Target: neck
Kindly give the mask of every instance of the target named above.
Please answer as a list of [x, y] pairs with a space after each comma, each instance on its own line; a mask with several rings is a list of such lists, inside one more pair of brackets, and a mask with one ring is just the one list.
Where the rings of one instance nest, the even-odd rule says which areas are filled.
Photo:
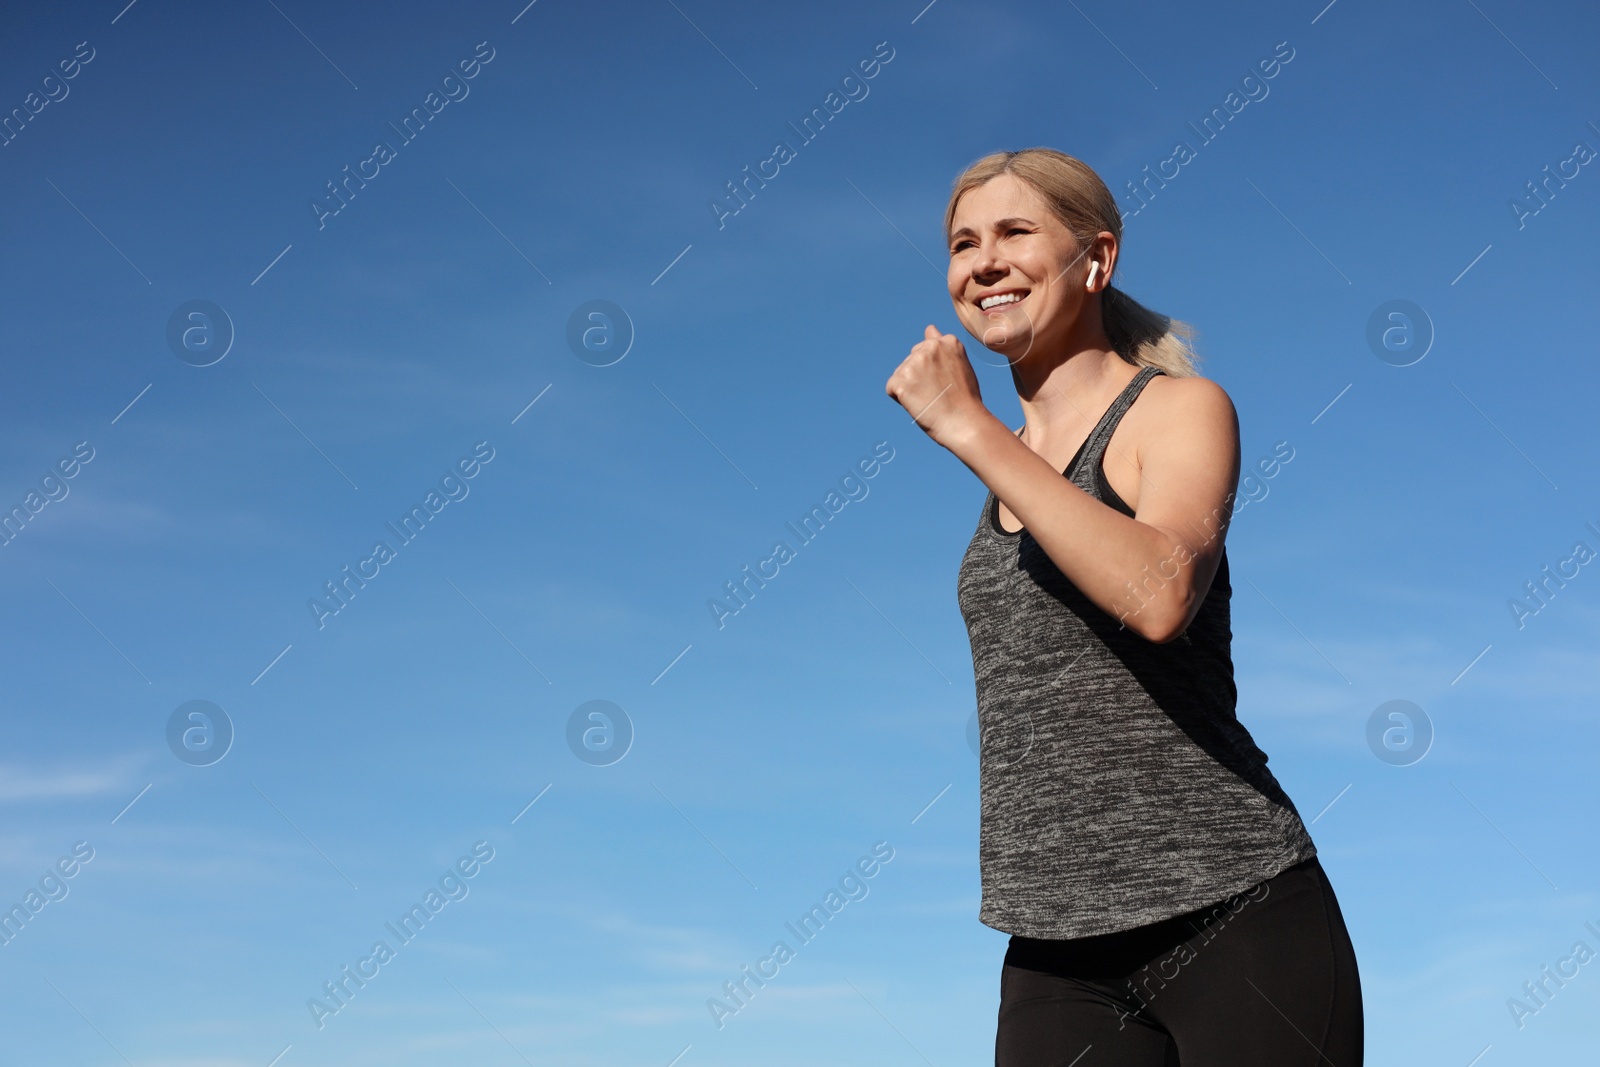
[[1139, 370], [1122, 358], [1112, 347], [1098, 322], [1064, 344], [1043, 346], [1010, 366], [1013, 380], [1025, 418], [1025, 439], [1037, 452], [1047, 439], [1059, 436], [1076, 437], [1074, 430], [1081, 425], [1092, 426], [1096, 417]]

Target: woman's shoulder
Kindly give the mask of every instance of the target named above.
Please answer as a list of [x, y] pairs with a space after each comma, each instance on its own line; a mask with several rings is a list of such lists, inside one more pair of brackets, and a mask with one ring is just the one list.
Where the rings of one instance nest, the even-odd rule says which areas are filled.
[[1188, 411], [1198, 414], [1224, 412], [1233, 413], [1232, 400], [1223, 387], [1215, 381], [1198, 375], [1178, 376], [1167, 373], [1153, 375], [1144, 391], [1150, 407], [1163, 409], [1166, 414], [1175, 414]]
[[1238, 432], [1237, 412], [1227, 392], [1216, 382], [1200, 376], [1176, 376], [1163, 373], [1152, 376], [1141, 394], [1139, 401], [1130, 408], [1129, 414], [1136, 417], [1137, 436], [1144, 438], [1148, 436], [1185, 445], [1198, 444], [1219, 438], [1236, 437]]

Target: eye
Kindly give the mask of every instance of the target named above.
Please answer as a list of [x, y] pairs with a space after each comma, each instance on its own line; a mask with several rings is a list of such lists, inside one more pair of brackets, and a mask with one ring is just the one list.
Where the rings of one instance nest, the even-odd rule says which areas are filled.
[[956, 243], [951, 250], [952, 254], [960, 251], [972, 243], [970, 240], [964, 239]]

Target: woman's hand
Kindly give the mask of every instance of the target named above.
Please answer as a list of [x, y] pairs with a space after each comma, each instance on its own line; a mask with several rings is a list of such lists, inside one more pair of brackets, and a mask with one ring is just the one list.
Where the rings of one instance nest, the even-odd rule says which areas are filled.
[[927, 325], [923, 341], [917, 342], [886, 383], [886, 393], [904, 407], [918, 425], [936, 442], [947, 448], [965, 432], [990, 415], [982, 402], [979, 384], [961, 341], [954, 334], [941, 334], [934, 325]]

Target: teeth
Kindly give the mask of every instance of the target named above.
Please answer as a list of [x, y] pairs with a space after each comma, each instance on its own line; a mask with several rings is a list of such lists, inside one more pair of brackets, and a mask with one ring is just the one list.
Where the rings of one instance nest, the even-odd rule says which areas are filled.
[[984, 298], [980, 303], [980, 308], [987, 309], [1004, 304], [1020, 301], [1027, 294], [1009, 293]]

